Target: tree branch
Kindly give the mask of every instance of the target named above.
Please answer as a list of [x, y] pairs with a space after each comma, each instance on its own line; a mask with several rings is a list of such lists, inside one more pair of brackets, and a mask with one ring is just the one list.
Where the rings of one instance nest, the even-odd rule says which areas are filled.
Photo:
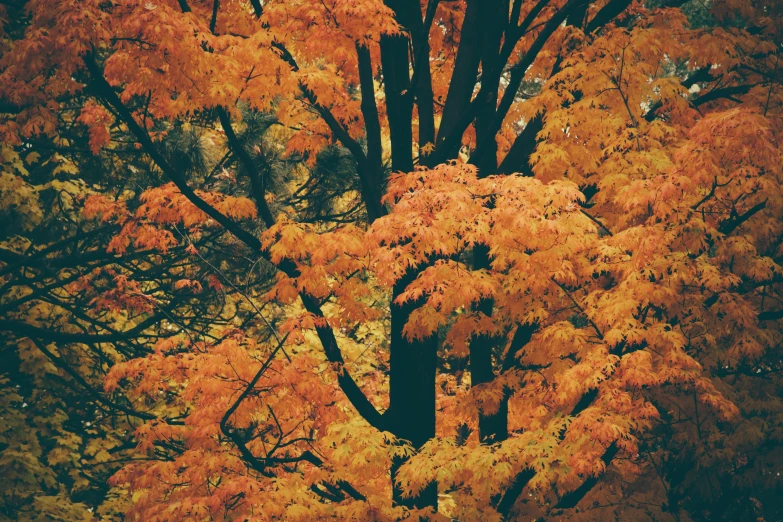
[[[357, 164], [357, 172], [360, 179], [362, 195], [370, 222], [386, 214], [385, 209], [381, 203], [382, 196], [379, 177], [380, 173], [378, 168], [373, 169], [373, 165], [369, 164], [361, 145], [351, 137], [349, 133], [335, 117], [330, 110], [319, 103], [315, 94], [304, 83], [300, 83], [299, 87], [305, 98], [326, 123], [335, 138], [339, 142], [350, 152]], [[291, 68], [295, 72], [299, 70], [298, 64], [292, 55], [282, 43], [275, 42], [271, 45], [280, 52], [280, 56]]]
[[44, 344], [39, 342], [36, 338], [28, 337], [45, 356], [56, 366], [64, 371], [86, 391], [91, 396], [100, 403], [114, 410], [120, 411], [130, 416], [146, 420], [152, 420], [158, 417], [144, 412], [140, 412], [115, 403], [107, 399], [101, 394], [95, 390], [77, 373], [66, 363], [47, 348]]
[[[561, 497], [555, 507], [555, 509], [570, 509], [575, 507], [600, 480], [602, 475], [589, 477], [576, 489], [567, 493]], [[609, 465], [620, 449], [614, 441], [607, 448], [601, 458], [605, 466]]]
[[[535, 471], [529, 468], [525, 468], [517, 474], [510, 485], [500, 498], [496, 508], [502, 516], [507, 517], [525, 487], [535, 475]], [[572, 409], [568, 416], [576, 417], [591, 405], [598, 396], [598, 387], [588, 389], [582, 396]], [[622, 341], [609, 350], [610, 355], [621, 356], [627, 345], [626, 341]], [[563, 430], [558, 437], [561, 442], [565, 439], [567, 430]], [[615, 454], [610, 454], [612, 458], [608, 458], [605, 462], [607, 464], [614, 458]], [[642, 349], [645, 345], [635, 345], [633, 349]]]
[[585, 32], [588, 34], [593, 32], [602, 27], [619, 15], [626, 9], [631, 2], [631, 0], [612, 0], [604, 6], [588, 24]]
[[[547, 41], [566, 19], [572, 10], [580, 8], [587, 0], [570, 0], [567, 4], [555, 13], [547, 22], [524, 56], [510, 68], [510, 77], [509, 82], [498, 106], [495, 118], [484, 132], [490, 136], [496, 134], [513, 102], [527, 70], [532, 64]], [[437, 164], [447, 159], [449, 153], [458, 146], [465, 131], [475, 118], [478, 110], [484, 103], [488, 91], [492, 89], [492, 81], [486, 82], [482, 81], [482, 86], [479, 92], [461, 116], [458, 122], [448, 136], [443, 139], [431, 156], [428, 165]], [[513, 45], [504, 42], [501, 58], [498, 63], [498, 70], [492, 72], [492, 76], [500, 75], [513, 49]], [[477, 149], [473, 152], [476, 158], [480, 157], [485, 151]]]
[[[259, 239], [245, 230], [237, 223], [224, 215], [201, 198], [189, 186], [183, 175], [171, 166], [159, 152], [147, 134], [135, 120], [129, 110], [122, 102], [103, 76], [92, 54], [88, 54], [85, 58], [86, 66], [90, 74], [93, 88], [107, 103], [113, 107], [152, 160], [179, 189], [181, 193], [197, 207], [253, 250], [259, 253], [271, 264], [293, 279], [299, 276], [298, 269], [293, 261], [285, 259], [276, 264], [272, 263], [270, 254], [262, 245]], [[333, 331], [329, 326], [315, 328], [329, 361], [339, 365], [338, 382], [346, 396], [359, 413], [373, 426], [383, 431], [384, 422], [381, 416], [344, 367], [344, 362]], [[303, 292], [299, 294], [307, 311], [313, 314], [320, 319], [324, 318], [318, 301]]]
[[356, 43], [361, 95], [361, 109], [364, 121], [367, 138], [367, 158], [370, 163], [380, 168], [382, 161], [382, 150], [381, 127], [375, 97], [373, 70], [370, 53], [367, 47]]
[[749, 210], [739, 216], [735, 213], [727, 220], [720, 224], [718, 231], [725, 235], [729, 235], [740, 226], [766, 207], [767, 201], [766, 199], [750, 208]]
[[69, 333], [53, 331], [41, 328], [24, 322], [5, 319], [0, 319], [0, 331], [5, 331], [23, 337], [35, 338], [60, 343], [77, 343], [84, 344], [113, 343], [125, 340], [129, 340], [141, 331], [139, 327], [143, 325], [145, 328], [161, 318], [154, 315], [154, 320], [150, 318], [129, 331], [109, 334], [87, 334]]
[[226, 136], [229, 147], [238, 158], [248, 177], [251, 183], [251, 188], [259, 213], [267, 227], [270, 228], [275, 224], [275, 219], [265, 199], [265, 191], [261, 176], [257, 171], [254, 164], [247, 151], [235, 133], [232, 126], [229, 114], [223, 107], [217, 107], [216, 111]]

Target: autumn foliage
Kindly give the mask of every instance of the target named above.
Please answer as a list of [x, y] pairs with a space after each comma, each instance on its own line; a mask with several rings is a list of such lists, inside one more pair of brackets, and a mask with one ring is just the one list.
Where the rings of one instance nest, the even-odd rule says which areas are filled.
[[0, 413], [0, 520], [265, 521], [270, 520], [558, 520], [775, 521], [783, 517], [783, 352], [783, 4], [775, 0], [28, 0], [0, 6]]

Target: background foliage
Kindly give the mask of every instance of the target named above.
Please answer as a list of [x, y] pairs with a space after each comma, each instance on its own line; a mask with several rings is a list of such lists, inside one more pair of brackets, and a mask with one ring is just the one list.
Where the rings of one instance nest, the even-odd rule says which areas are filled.
[[29, 0], [0, 5], [0, 487], [1, 520], [677, 520], [781, 520], [783, 284], [781, 7], [778, 1], [330, 0]]

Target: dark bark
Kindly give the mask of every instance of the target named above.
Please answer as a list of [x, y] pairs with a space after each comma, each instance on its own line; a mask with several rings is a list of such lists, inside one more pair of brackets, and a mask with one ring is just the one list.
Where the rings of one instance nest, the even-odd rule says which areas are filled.
[[211, 18], [209, 28], [210, 28], [210, 32], [214, 34], [216, 26], [217, 21], [217, 17], [219, 9], [219, 0], [213, 0], [213, 5]]
[[[602, 476], [590, 476], [576, 489], [567, 493], [561, 497], [555, 507], [555, 509], [570, 509], [576, 507], [579, 502], [587, 495], [600, 480]], [[607, 467], [617, 454], [619, 449], [616, 443], [612, 443], [605, 451], [601, 459]]]
[[[508, 427], [508, 405], [510, 397], [510, 391], [505, 389], [497, 413], [489, 415], [480, 415], [479, 420], [480, 440], [491, 443], [501, 442], [507, 439], [509, 434]], [[519, 352], [531, 339], [533, 334], [538, 328], [538, 324], [526, 324], [518, 326], [502, 362], [500, 370], [500, 375], [511, 370], [520, 367], [516, 356]], [[484, 373], [479, 369], [480, 374]]]
[[692, 102], [695, 107], [723, 98], [738, 102], [740, 101], [736, 99], [733, 96], [745, 94], [755, 85], [749, 84], [736, 85], [738, 86], [719, 88], [715, 88], [707, 92], [702, 94], [696, 98]]
[[[390, 407], [384, 416], [388, 430], [398, 437], [408, 441], [417, 449], [435, 436], [436, 411], [435, 406], [435, 381], [437, 361], [437, 335], [432, 335], [420, 340], [408, 340], [403, 333], [403, 329], [411, 313], [423, 304], [420, 300], [399, 305], [392, 303], [391, 310], [390, 389]], [[403, 498], [401, 492], [393, 482], [393, 501], [399, 504], [410, 507], [432, 507], [437, 509], [437, 484], [433, 483], [417, 496], [410, 498]], [[392, 299], [396, 299], [417, 276], [421, 270], [411, 269], [394, 285]], [[398, 458], [393, 462], [391, 473], [393, 481], [399, 468], [408, 459]]]
[[[497, 108], [495, 117], [490, 125], [486, 129], [486, 134], [496, 134], [515, 99], [519, 88], [527, 70], [532, 64], [547, 41], [559, 26], [572, 14], [581, 8], [588, 0], [571, 0], [559, 10], [546, 22], [526, 53], [518, 62], [509, 69], [510, 73], [509, 82]], [[486, 95], [486, 91], [492, 88], [491, 78], [502, 73], [502, 68], [511, 55], [515, 42], [521, 35], [521, 31], [515, 31], [514, 35], [509, 34], [504, 42], [499, 62], [501, 66], [493, 71], [488, 71], [488, 78], [483, 78], [482, 86], [475, 98], [459, 116], [453, 128], [446, 135], [441, 129], [442, 139], [439, 133], [438, 145], [428, 160], [428, 165], [434, 165], [446, 160], [459, 146], [464, 132], [473, 122], [482, 106]], [[484, 154], [478, 147], [474, 153], [477, 158]], [[480, 135], [476, 141], [482, 141]], [[544, 4], [548, 1], [542, 0]]]
[[505, 491], [495, 509], [506, 519], [511, 511], [511, 510], [527, 484], [535, 475], [535, 471], [529, 468], [526, 468], [516, 475], [511, 484]]
[[[386, 214], [386, 210], [381, 203], [382, 191], [381, 170], [375, 165], [370, 164], [361, 146], [348, 132], [327, 107], [320, 104], [315, 95], [305, 84], [300, 84], [300, 89], [305, 98], [326, 123], [336, 140], [350, 152], [356, 162], [357, 172], [359, 176], [362, 197], [367, 213], [369, 223]], [[278, 42], [273, 42], [271, 46], [279, 51], [282, 59], [290, 66], [292, 71], [298, 71], [299, 67], [293, 56], [284, 45]]]
[[503, 174], [509, 174], [517, 172], [529, 177], [534, 176], [530, 162], [530, 158], [536, 147], [537, 141], [537, 134], [543, 129], [543, 116], [539, 114], [527, 123], [524, 129], [517, 137], [498, 168], [498, 173]]
[[[454, 132], [461, 116], [468, 108], [476, 82], [481, 57], [480, 50], [480, 8], [478, 0], [467, 0], [467, 6], [460, 35], [460, 40], [447, 96], [438, 132], [437, 143], [440, 146], [446, 137]], [[456, 150], [446, 152], [449, 157], [456, 154]]]
[[420, 8], [409, 8], [410, 13], [404, 22], [411, 32], [413, 47], [413, 73], [411, 93], [415, 95], [417, 109], [419, 133], [418, 142], [420, 148], [429, 143], [434, 144], [435, 134], [433, 94], [430, 61], [429, 31], [439, 0], [430, 0], [427, 9], [426, 20], [422, 21]]
[[721, 223], [717, 230], [724, 235], [730, 235], [735, 230], [759, 212], [766, 208], [767, 200], [765, 200], [755, 205], [742, 214], [738, 214], [733, 211], [730, 218]]
[[[481, 334], [471, 340], [469, 348], [470, 352], [470, 363], [471, 385], [475, 386], [491, 383], [495, 378], [495, 373], [493, 367], [492, 353], [495, 342], [495, 337]], [[493, 412], [479, 412], [479, 440], [483, 443], [490, 443], [499, 442], [507, 438], [507, 424], [508, 402], [504, 397], [497, 411]], [[474, 246], [473, 259], [473, 270], [488, 269], [490, 265], [489, 249], [486, 245], [481, 244]], [[480, 313], [488, 316], [492, 316], [494, 303], [489, 297], [480, 300], [474, 308], [474, 313]]]
[[333, 115], [330, 110], [319, 104], [311, 91], [303, 86], [302, 91], [322, 118], [327, 124], [335, 138], [350, 152], [356, 162], [357, 173], [359, 177], [361, 194], [367, 213], [368, 222], [371, 223], [386, 214], [386, 208], [381, 204], [382, 194], [381, 172], [378, 165], [371, 165], [368, 161], [360, 144], [352, 138], [344, 127]]
[[[477, 166], [481, 178], [497, 172], [497, 149], [496, 134], [490, 130], [495, 118], [500, 76], [491, 73], [502, 68], [502, 57], [500, 53], [501, 37], [508, 29], [509, 25], [508, 13], [509, 5], [507, 0], [495, 0], [482, 9], [482, 25], [484, 29], [481, 39], [482, 90], [485, 97], [476, 118], [477, 149], [484, 153], [471, 156], [471, 162]], [[490, 384], [495, 378], [492, 353], [496, 339], [487, 335], [479, 335], [470, 341], [470, 368], [472, 385]], [[487, 413], [479, 412], [479, 440], [484, 443], [499, 442], [507, 438], [508, 397], [504, 396], [497, 411]], [[475, 245], [473, 253], [473, 269], [478, 270], [486, 270], [490, 268], [489, 248], [485, 245]], [[489, 317], [493, 315], [494, 301], [489, 298], [483, 298], [474, 306], [474, 311]]]
[[381, 60], [391, 143], [392, 168], [394, 171], [409, 172], [413, 170], [412, 145], [413, 140], [412, 127], [412, 105], [410, 97], [404, 95], [410, 88], [408, 53], [408, 43], [406, 38], [399, 36], [382, 36], [381, 41]]
[[[526, 468], [521, 471], [514, 479], [511, 485], [503, 494], [496, 509], [505, 517], [507, 517], [525, 487], [536, 474], [533, 470]], [[598, 394], [597, 388], [593, 388], [586, 391], [572, 409], [568, 416], [574, 417], [578, 415], [591, 405], [594, 401]], [[618, 356], [622, 355], [627, 347], [627, 345], [623, 340], [610, 350], [610, 354]], [[610, 444], [604, 456], [608, 457], [604, 464], [608, 465], [616, 454], [616, 451], [610, 451], [614, 446]], [[563, 430], [559, 436], [560, 442], [564, 440], [568, 430]], [[596, 484], [592, 483], [587, 490], [581, 493], [582, 497]], [[639, 349], [644, 346], [634, 346], [633, 349]]]
[[535, 323], [530, 324], [520, 324], [517, 328], [506, 352], [504, 356], [501, 368], [501, 372], [506, 372], [516, 368], [521, 368], [517, 357], [519, 353], [531, 340], [533, 335], [537, 330], [539, 325]]
[[367, 159], [370, 165], [381, 169], [382, 163], [382, 150], [381, 127], [376, 103], [373, 76], [373, 70], [370, 53], [367, 47], [357, 44], [358, 69], [360, 81], [360, 87], [362, 99], [361, 104], [361, 109], [365, 125], [367, 140]]
[[262, 175], [257, 170], [249, 154], [237, 136], [232, 126], [229, 114], [222, 106], [216, 109], [222, 127], [225, 133], [230, 150], [236, 155], [244, 172], [246, 177], [250, 180], [251, 186], [251, 191], [257, 207], [259, 214], [267, 227], [271, 227], [275, 224], [275, 219], [265, 199], [265, 189]]
[[602, 8], [588, 24], [585, 32], [590, 33], [599, 29], [608, 23], [623, 12], [631, 2], [631, 0], [612, 0]]
[[[150, 158], [177, 187], [186, 198], [248, 247], [271, 263], [271, 257], [258, 238], [246, 230], [238, 223], [211, 206], [190, 187], [184, 175], [167, 162], [150, 138], [133, 117], [128, 107], [124, 105], [112, 87], [108, 84], [93, 56], [89, 55], [85, 57], [85, 63], [91, 78], [91, 87], [107, 106], [113, 109]], [[338, 365], [338, 383], [348, 399], [360, 415], [377, 429], [384, 430], [385, 425], [381, 416], [344, 367], [344, 362], [333, 331], [328, 327], [320, 327], [316, 329], [328, 360]], [[315, 299], [305, 293], [299, 293], [305, 309], [319, 318], [323, 317], [319, 304]], [[300, 276], [297, 267], [291, 260], [285, 259], [274, 266], [289, 277], [294, 278]]]
[[564, 21], [575, 12], [579, 12], [587, 2], [587, 0], [571, 0], [548, 20], [524, 57], [512, 67], [509, 82], [497, 108], [497, 113], [491, 125], [488, 126], [485, 132], [494, 134], [498, 132], [505, 117], [512, 105], [527, 70], [533, 63], [549, 38]]
[[71, 343], [93, 344], [100, 343], [110, 343], [134, 340], [139, 337], [145, 337], [143, 332], [162, 318], [158, 315], [154, 315], [126, 331], [121, 331], [103, 334], [79, 333], [71, 333], [41, 328], [21, 321], [0, 319], [0, 331], [4, 331], [16, 336], [33, 338], [51, 342], [66, 344]]
[[767, 321], [778, 320], [783, 318], [783, 310], [777, 310], [771, 311], [761, 312], [758, 316], [758, 321]]
[[471, 161], [479, 170], [479, 176], [494, 174], [497, 166], [496, 159], [497, 151], [496, 132], [492, 131], [493, 122], [496, 118], [496, 109], [499, 91], [500, 75], [493, 72], [503, 69], [503, 57], [499, 54], [501, 38], [507, 28], [509, 7], [508, 0], [492, 0], [485, 3], [482, 7], [482, 26], [483, 30], [480, 40], [482, 83], [480, 94], [484, 98], [475, 100], [480, 104], [475, 120], [477, 141], [476, 150], [484, 153], [471, 156]]
[[[390, 406], [384, 417], [385, 428], [399, 438], [410, 442], [414, 448], [419, 448], [435, 435], [435, 381], [437, 365], [437, 335], [432, 335], [422, 340], [408, 340], [403, 333], [403, 329], [413, 311], [423, 304], [420, 300], [399, 305], [391, 303], [390, 376]], [[412, 82], [410, 75], [409, 41], [404, 36], [381, 36], [381, 61], [391, 142], [392, 166], [393, 171], [409, 172], [413, 170], [412, 143], [412, 113], [414, 97], [419, 105], [420, 126], [424, 122], [424, 132], [419, 138], [429, 140], [427, 133], [434, 134], [434, 125], [428, 130], [428, 111], [432, 110], [431, 82], [428, 59], [429, 53], [425, 43], [420, 3], [415, 0], [387, 0], [386, 4], [394, 10], [397, 21], [411, 32], [415, 54], [418, 49], [422, 55], [418, 68], [415, 96], [411, 96]], [[398, 458], [393, 461], [391, 470], [393, 501], [400, 505], [418, 508], [430, 507], [437, 510], [437, 483], [432, 483], [419, 494], [410, 498], [404, 498], [395, 481], [398, 470], [408, 459]], [[419, 274], [421, 269], [411, 269], [393, 287], [392, 300], [396, 299]], [[420, 63], [426, 60], [426, 68]]]
[[[482, 142], [476, 145], [486, 152], [479, 158], [470, 158], [478, 168], [480, 178], [496, 173], [497, 146], [495, 133], [486, 132], [495, 117], [495, 110], [498, 94], [500, 77], [488, 74], [483, 80], [487, 87], [483, 104], [476, 117], [477, 135]], [[508, 25], [509, 4], [507, 0], [493, 0], [482, 7], [482, 24], [483, 30], [480, 40], [480, 48], [482, 73], [496, 70], [501, 67], [499, 54], [501, 38]], [[495, 338], [487, 335], [478, 335], [470, 341], [470, 368], [472, 385], [488, 384], [495, 379], [492, 356]], [[482, 442], [489, 443], [497, 442], [507, 437], [507, 400], [503, 400], [497, 411], [489, 413], [479, 412], [479, 437]], [[490, 268], [489, 248], [485, 245], [479, 244], [474, 247], [473, 256], [473, 270], [486, 270]], [[474, 308], [474, 312], [490, 317], [493, 313], [494, 301], [490, 298], [485, 298], [480, 300]]]
[[[333, 331], [330, 326], [316, 326], [316, 332], [322, 345], [328, 361], [337, 365], [337, 378], [340, 388], [360, 415], [371, 425], [380, 430], [387, 430], [387, 424], [382, 416], [372, 404], [344, 366], [345, 362]], [[301, 293], [300, 297], [306, 310], [318, 318], [324, 317], [319, 304], [315, 299], [305, 293]]]
[[361, 109], [364, 120], [367, 139], [367, 152], [366, 159], [358, 163], [363, 194], [365, 194], [365, 205], [368, 210], [368, 220], [371, 222], [386, 213], [381, 201], [384, 190], [385, 181], [383, 176], [381, 127], [375, 97], [371, 57], [368, 49], [357, 44], [358, 67], [360, 80], [360, 87], [362, 96]]
[[[713, 88], [692, 99], [691, 104], [697, 109], [702, 105], [720, 99], [728, 99], [739, 103], [740, 100], [736, 99], [735, 96], [745, 94], [756, 84], [741, 84], [737, 86]], [[681, 83], [685, 88], [689, 88], [696, 83], [707, 81], [713, 81], [717, 79], [698, 72], [694, 75]], [[661, 110], [664, 104], [659, 100], [654, 103], [647, 112], [644, 117], [646, 121], [651, 122], [661, 116]], [[694, 76], [698, 78], [704, 78], [704, 80], [693, 80]]]
[[[380, 41], [382, 70], [392, 151], [392, 167], [393, 171], [408, 172], [413, 171], [412, 143], [413, 145], [412, 120], [413, 97], [408, 94], [411, 88], [409, 49], [409, 39], [403, 35], [383, 35]], [[415, 16], [421, 24], [421, 10], [417, 2], [409, 0], [387, 0], [385, 4], [394, 10], [396, 20], [405, 28]]]
[[88, 54], [84, 60], [92, 82], [90, 86], [101, 99], [116, 112], [122, 122], [126, 124], [129, 130], [150, 158], [194, 205], [222, 226], [238, 239], [254, 250], [258, 251], [262, 250], [260, 240], [252, 234], [245, 230], [235, 221], [221, 213], [196, 194], [188, 185], [185, 176], [178, 170], [172, 167], [166, 159], [160, 153], [145, 130], [142, 129], [129, 110], [120, 100], [114, 90], [105, 79], [93, 56]]

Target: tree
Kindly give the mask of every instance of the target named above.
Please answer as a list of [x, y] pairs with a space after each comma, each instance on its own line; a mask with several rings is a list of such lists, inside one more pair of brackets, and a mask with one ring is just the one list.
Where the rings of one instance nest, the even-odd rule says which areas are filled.
[[135, 519], [402, 519], [408, 517], [474, 519], [593, 518], [744, 519], [775, 515], [781, 432], [781, 153], [781, 7], [777, 2], [718, 1], [709, 3], [563, 0], [463, 1], [126, 1], [58, 0], [28, 3], [7, 11], [0, 72], [3, 148], [3, 210], [13, 225], [3, 235], [3, 328], [21, 360], [30, 352], [61, 385], [83, 390], [111, 428], [94, 434], [130, 456], [111, 478], [112, 495], [132, 494], [118, 510]]

